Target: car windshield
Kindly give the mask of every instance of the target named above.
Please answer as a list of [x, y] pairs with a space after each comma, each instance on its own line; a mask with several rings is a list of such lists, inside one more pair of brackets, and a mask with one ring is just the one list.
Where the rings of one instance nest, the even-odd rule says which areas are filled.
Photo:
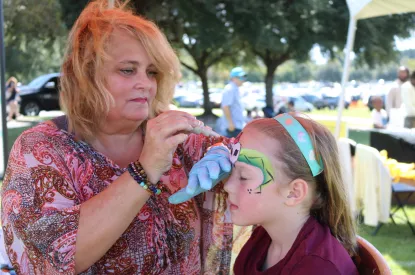
[[29, 87], [34, 88], [39, 88], [51, 77], [48, 75], [43, 75], [41, 76], [40, 76], [31, 81], [28, 85]]

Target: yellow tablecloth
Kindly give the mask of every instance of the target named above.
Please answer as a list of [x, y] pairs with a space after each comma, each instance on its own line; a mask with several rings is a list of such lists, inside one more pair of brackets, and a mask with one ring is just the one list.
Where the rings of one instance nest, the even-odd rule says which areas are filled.
[[394, 182], [398, 182], [410, 184], [415, 186], [415, 163], [402, 163], [398, 162], [394, 159], [391, 159], [387, 157], [387, 152], [384, 150], [380, 152], [382, 157], [385, 164], [389, 169], [389, 170]]

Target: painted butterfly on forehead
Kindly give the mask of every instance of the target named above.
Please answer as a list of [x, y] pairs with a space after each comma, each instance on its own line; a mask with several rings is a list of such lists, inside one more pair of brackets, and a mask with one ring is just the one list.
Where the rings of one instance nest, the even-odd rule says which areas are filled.
[[262, 170], [263, 176], [263, 181], [257, 188], [261, 188], [269, 183], [274, 182], [275, 178], [275, 174], [274, 169], [270, 160], [267, 156], [260, 152], [256, 150], [243, 148], [239, 141], [242, 131], [235, 140], [235, 143], [231, 144], [231, 150], [230, 161], [234, 167], [237, 161], [242, 162], [247, 164], [258, 168]]

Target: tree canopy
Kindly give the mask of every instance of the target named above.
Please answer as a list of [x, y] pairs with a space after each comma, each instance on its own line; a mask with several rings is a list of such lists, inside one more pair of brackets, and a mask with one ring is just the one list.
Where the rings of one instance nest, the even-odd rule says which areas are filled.
[[21, 81], [27, 81], [43, 73], [52, 72], [59, 69], [62, 53], [63, 38], [66, 32], [61, 20], [61, 8], [59, 4], [56, 0], [39, 0], [35, 1], [29, 0], [3, 0], [4, 8], [5, 48], [6, 77], [15, 76]]
[[[231, 67], [239, 65], [245, 66], [252, 70], [251, 80], [258, 80], [261, 74], [266, 86], [268, 104], [272, 103], [272, 87], [275, 81], [299, 81], [308, 79], [321, 80], [338, 80], [340, 73], [344, 47], [346, 40], [349, 17], [346, 0], [323, 1], [319, 0], [244, 0], [131, 0], [130, 3], [138, 13], [156, 22], [161, 28], [177, 51], [184, 68], [198, 76], [202, 82], [204, 92], [206, 113], [210, 114], [208, 77], [215, 73], [208, 69], [222, 70], [218, 73], [222, 78]], [[58, 70], [62, 57], [63, 47], [67, 33], [89, 0], [4, 0], [6, 55], [7, 76], [16, 75], [20, 80], [27, 81], [39, 74]], [[354, 65], [359, 67], [352, 72], [352, 76], [365, 78], [383, 76], [392, 77], [390, 65], [382, 65], [399, 59], [395, 46], [395, 37], [408, 37], [415, 22], [415, 14], [402, 14], [359, 21], [354, 50], [356, 54]], [[324, 53], [333, 59], [329, 64], [318, 66], [303, 62], [309, 60], [310, 49], [317, 43]], [[410, 65], [415, 64], [412, 56], [406, 56], [405, 62]]]
[[[348, 8], [345, 0], [322, 1], [318, 0], [282, 0], [278, 1], [268, 0], [259, 1], [253, 0], [246, 0], [242, 2], [237, 0], [228, 0], [228, 11], [238, 36], [245, 42], [246, 48], [250, 50], [262, 60], [267, 69], [264, 80], [266, 87], [266, 97], [267, 105], [272, 106], [272, 90], [275, 72], [280, 65], [289, 60], [306, 61], [314, 44], [319, 44], [323, 50], [333, 57], [342, 53], [346, 41], [349, 18]], [[359, 61], [371, 65], [388, 62], [396, 57], [396, 50], [394, 46], [394, 36], [405, 37], [410, 36], [410, 31], [415, 22], [415, 14], [404, 14], [376, 18], [367, 20], [359, 21], [354, 50]]]

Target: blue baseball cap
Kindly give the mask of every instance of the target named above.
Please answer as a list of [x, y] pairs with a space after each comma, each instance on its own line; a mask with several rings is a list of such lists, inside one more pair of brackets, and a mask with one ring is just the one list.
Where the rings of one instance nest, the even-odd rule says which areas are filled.
[[240, 67], [236, 67], [232, 69], [230, 73], [230, 78], [235, 78], [235, 77], [240, 79], [242, 80], [246, 80], [246, 75], [247, 75], [245, 71]]

